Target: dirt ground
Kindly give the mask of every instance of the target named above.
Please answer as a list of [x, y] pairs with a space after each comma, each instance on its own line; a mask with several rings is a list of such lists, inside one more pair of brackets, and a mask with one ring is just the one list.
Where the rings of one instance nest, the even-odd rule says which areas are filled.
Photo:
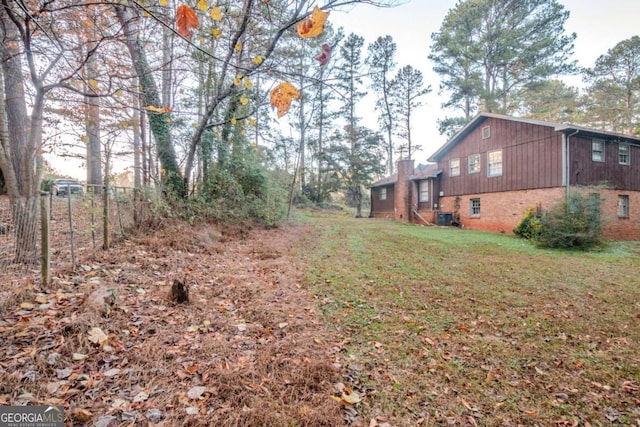
[[[174, 224], [152, 234], [118, 243], [111, 251], [86, 254], [78, 270], [58, 272], [46, 290], [30, 284], [11, 290], [11, 297], [0, 303], [0, 405], [64, 405], [66, 426], [309, 426], [370, 425], [370, 420], [361, 420], [357, 415], [358, 394], [351, 389], [342, 372], [346, 364], [340, 343], [317, 317], [314, 298], [305, 288], [300, 270], [289, 250], [307, 231], [303, 226], [272, 230], [227, 227], [220, 230], [206, 225]], [[178, 303], [171, 298], [171, 287], [185, 285], [190, 302]]]

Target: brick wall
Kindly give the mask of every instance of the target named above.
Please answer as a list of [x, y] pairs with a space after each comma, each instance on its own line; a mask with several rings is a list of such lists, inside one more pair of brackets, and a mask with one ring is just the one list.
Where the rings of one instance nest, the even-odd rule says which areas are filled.
[[[459, 212], [461, 221], [464, 226], [469, 228], [511, 234], [513, 229], [519, 223], [527, 209], [535, 208], [539, 203], [545, 211], [565, 197], [565, 187], [557, 188], [481, 194], [460, 196], [459, 205]], [[572, 188], [572, 191], [579, 191], [585, 193], [600, 193], [603, 234], [605, 238], [616, 240], [640, 240], [640, 192], [635, 192], [612, 190], [606, 190], [598, 188]], [[629, 218], [618, 218], [618, 195], [629, 195]], [[441, 197], [439, 201], [441, 212], [455, 212], [456, 197]], [[480, 215], [476, 217], [471, 215], [471, 199], [480, 199]]]
[[397, 181], [395, 187], [395, 219], [401, 221], [407, 222], [410, 221], [410, 205], [411, 207], [410, 186], [411, 182], [408, 178], [413, 175], [414, 169], [414, 161], [406, 159], [404, 160], [399, 160], [397, 164]]
[[[603, 234], [606, 238], [614, 240], [640, 240], [640, 192], [617, 190], [595, 190], [589, 192], [596, 192], [600, 193], [602, 226]], [[624, 218], [618, 216], [618, 195], [627, 195], [629, 198], [629, 216]]]

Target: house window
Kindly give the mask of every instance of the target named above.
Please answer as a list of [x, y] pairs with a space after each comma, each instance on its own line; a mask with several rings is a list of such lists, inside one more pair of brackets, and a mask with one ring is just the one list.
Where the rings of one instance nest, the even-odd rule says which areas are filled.
[[419, 202], [427, 202], [429, 199], [429, 192], [428, 187], [429, 181], [425, 180], [421, 181], [419, 181]]
[[459, 159], [454, 159], [450, 160], [450, 176], [459, 176], [460, 174], [460, 159], [458, 158]]
[[496, 151], [491, 151], [487, 153], [488, 163], [487, 169], [487, 173], [489, 177], [500, 176], [502, 175], [502, 150], [494, 150]]
[[630, 148], [628, 144], [619, 144], [618, 147], [618, 160], [619, 164], [624, 165], [630, 165]]
[[470, 174], [480, 172], [481, 166], [481, 158], [480, 154], [473, 154], [468, 157], [468, 173]]
[[476, 217], [480, 216], [480, 201], [479, 197], [474, 199], [470, 199], [470, 214], [472, 217]]
[[379, 200], [383, 201], [387, 199], [387, 189], [386, 187], [382, 187], [380, 190], [379, 195]]
[[482, 139], [489, 139], [490, 137], [490, 126], [486, 126], [482, 128]]
[[604, 162], [605, 160], [605, 144], [604, 140], [598, 139], [593, 139], [592, 142], [592, 161], [597, 162]]
[[627, 195], [619, 195], [618, 198], [618, 217], [628, 217], [629, 215], [629, 196]]

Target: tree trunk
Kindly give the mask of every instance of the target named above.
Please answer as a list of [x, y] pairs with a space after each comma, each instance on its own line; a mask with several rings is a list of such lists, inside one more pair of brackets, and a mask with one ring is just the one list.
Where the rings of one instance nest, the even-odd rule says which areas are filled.
[[[153, 106], [158, 108], [162, 107], [161, 101], [155, 81], [140, 42], [138, 30], [129, 8], [117, 5], [115, 9], [126, 38], [126, 42], [134, 68], [140, 81], [142, 101], [145, 107]], [[162, 169], [161, 173], [166, 193], [182, 196], [186, 194], [181, 174], [179, 169], [171, 136], [168, 112], [161, 113], [152, 112], [148, 113], [149, 126], [155, 140], [157, 153]]]
[[3, 100], [7, 118], [8, 133], [10, 136], [7, 154], [10, 156], [15, 181], [11, 183], [11, 177], [4, 173], [8, 188], [10, 197], [12, 196], [9, 186], [14, 185], [17, 191], [13, 194], [13, 198], [26, 193], [25, 182], [25, 160], [29, 125], [21, 64], [21, 55], [18, 47], [20, 43], [18, 42], [19, 36], [15, 27], [4, 10], [0, 10], [0, 16], [2, 23], [3, 41], [0, 45], [4, 83], [4, 95]]
[[[87, 149], [87, 184], [91, 185], [94, 192], [100, 194], [102, 185], [101, 160], [100, 118], [100, 113], [99, 98], [87, 96], [85, 99], [85, 115], [86, 119], [85, 123], [86, 133], [88, 138]], [[87, 75], [89, 82], [96, 74], [93, 56], [87, 62]], [[87, 87], [87, 92], [91, 91], [92, 87]]]

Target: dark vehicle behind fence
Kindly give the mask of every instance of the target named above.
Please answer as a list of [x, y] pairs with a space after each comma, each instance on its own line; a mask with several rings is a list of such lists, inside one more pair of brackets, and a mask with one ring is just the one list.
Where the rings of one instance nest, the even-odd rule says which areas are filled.
[[71, 194], [82, 194], [84, 190], [82, 184], [76, 180], [68, 179], [57, 179], [53, 182], [52, 189], [52, 193], [57, 196], [66, 196], [70, 193]]

